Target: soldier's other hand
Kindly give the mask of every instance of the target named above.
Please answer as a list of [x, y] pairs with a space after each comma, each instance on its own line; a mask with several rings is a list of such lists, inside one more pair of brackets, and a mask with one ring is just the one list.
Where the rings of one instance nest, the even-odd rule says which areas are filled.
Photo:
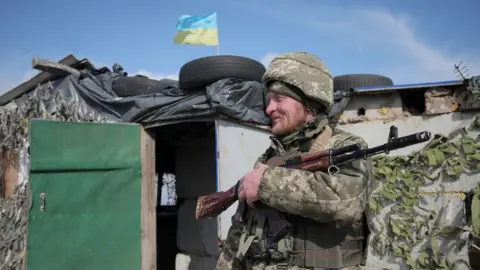
[[240, 182], [238, 188], [238, 200], [241, 202], [245, 202], [246, 199], [244, 187], [244, 183], [245, 177], [242, 177], [240, 180]]
[[255, 169], [256, 170], [262, 170], [262, 175], [263, 173], [263, 172], [267, 167], [268, 169], [268, 166], [264, 164], [259, 162], [256, 166]]
[[[263, 164], [258, 164], [260, 165], [257, 165], [256, 169], [250, 172], [245, 175], [241, 185], [243, 185], [242, 190], [244, 194], [243, 195], [248, 205], [253, 208], [254, 206], [254, 202], [258, 201], [259, 199], [258, 193], [258, 189], [263, 173], [268, 166], [267, 166]], [[239, 197], [240, 199], [240, 194]]]

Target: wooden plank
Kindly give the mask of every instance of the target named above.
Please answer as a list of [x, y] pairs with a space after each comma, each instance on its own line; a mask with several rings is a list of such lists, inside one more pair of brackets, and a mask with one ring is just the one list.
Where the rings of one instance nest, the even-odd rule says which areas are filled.
[[13, 196], [15, 187], [18, 183], [18, 172], [19, 154], [11, 150], [4, 150], [2, 160], [3, 171], [3, 175], [1, 176], [4, 186], [4, 194], [3, 194], [5, 198], [10, 198]]
[[157, 239], [156, 234], [156, 209], [155, 192], [156, 194], [155, 179], [155, 140], [153, 132], [150, 130], [145, 130], [142, 126], [141, 135], [142, 175], [141, 200], [141, 237], [142, 261], [141, 270], [157, 270], [157, 260], [156, 243]]
[[32, 67], [35, 69], [46, 72], [54, 74], [63, 74], [68, 73], [73, 74], [80, 77], [80, 73], [81, 72], [76, 69], [66, 65], [56, 62], [46, 60], [35, 57], [32, 61]]
[[[14, 99], [34, 89], [38, 84], [42, 84], [49, 81], [52, 81], [59, 78], [60, 76], [49, 73], [41, 72], [36, 75], [31, 79], [0, 95], [0, 107], [8, 103]], [[59, 63], [69, 66], [76, 66], [81, 62], [70, 54], [59, 61]]]

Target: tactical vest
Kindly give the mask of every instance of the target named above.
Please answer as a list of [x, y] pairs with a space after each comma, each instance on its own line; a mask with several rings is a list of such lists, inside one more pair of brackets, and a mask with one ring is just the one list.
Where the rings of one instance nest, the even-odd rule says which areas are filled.
[[[262, 208], [255, 208], [247, 210], [245, 218], [246, 225], [240, 239], [239, 248], [237, 254], [237, 259], [245, 259], [248, 264], [253, 264], [257, 261], [265, 261], [269, 264], [283, 265], [287, 268], [295, 265], [301, 268], [312, 269], [335, 269], [364, 264], [366, 249], [366, 238], [368, 234], [365, 216], [349, 225], [340, 227], [335, 223], [323, 223], [275, 210], [278, 215], [289, 221], [292, 227], [286, 230], [284, 235], [279, 237], [272, 234], [268, 221], [272, 220], [271, 213]], [[332, 130], [328, 128], [320, 134], [306, 152], [322, 151], [332, 135]], [[273, 158], [268, 156], [266, 164]]]

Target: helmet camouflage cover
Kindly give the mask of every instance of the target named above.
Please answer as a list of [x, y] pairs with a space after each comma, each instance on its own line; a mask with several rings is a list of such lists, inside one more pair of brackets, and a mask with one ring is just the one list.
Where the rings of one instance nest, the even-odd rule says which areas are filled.
[[328, 69], [320, 58], [304, 52], [293, 52], [291, 53], [284, 53], [273, 59], [271, 63], [263, 76], [262, 81], [263, 86], [267, 89], [269, 83], [273, 81], [278, 81], [292, 85], [298, 88], [304, 93], [306, 97], [323, 105], [328, 112], [333, 104], [333, 79]]

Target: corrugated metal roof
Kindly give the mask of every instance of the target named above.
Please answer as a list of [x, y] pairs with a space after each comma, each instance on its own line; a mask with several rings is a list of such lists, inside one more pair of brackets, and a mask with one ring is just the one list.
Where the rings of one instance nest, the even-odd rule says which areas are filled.
[[[0, 106], [4, 105], [24, 94], [36, 88], [40, 83], [40, 85], [45, 83], [68, 75], [69, 74], [53, 74], [46, 72], [41, 72], [29, 80], [21, 84], [0, 96]], [[85, 58], [79, 61], [74, 55], [70, 54], [65, 57], [58, 62], [60, 63], [69, 66], [73, 67], [80, 70], [86, 68], [94, 68], [94, 66]]]
[[354, 91], [357, 94], [372, 94], [382, 92], [382, 93], [387, 92], [394, 92], [402, 90], [411, 90], [416, 89], [436, 87], [449, 86], [460, 86], [465, 83], [461, 80], [453, 80], [451, 81], [446, 81], [432, 82], [412, 84], [407, 84], [388, 86], [361, 87], [355, 88]]

